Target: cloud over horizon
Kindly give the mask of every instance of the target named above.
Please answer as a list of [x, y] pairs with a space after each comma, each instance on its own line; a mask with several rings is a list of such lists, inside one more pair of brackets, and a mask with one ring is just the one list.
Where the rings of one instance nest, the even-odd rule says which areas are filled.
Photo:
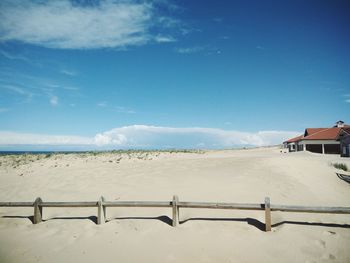
[[[157, 16], [162, 16], [157, 13], [157, 7], [158, 1], [140, 1], [126, 0], [120, 1], [104, 0], [91, 4], [83, 4], [67, 0], [55, 1], [5, 0], [0, 2], [0, 41], [4, 42], [9, 41], [20, 41], [26, 43], [38, 45], [50, 48], [69, 49], [121, 48], [122, 47], [145, 44], [152, 41], [157, 42], [168, 42], [174, 40], [173, 36], [160, 37], [167, 25], [162, 26], [158, 21]], [[157, 27], [158, 32], [153, 32], [153, 27]]]
[[190, 148], [217, 149], [244, 146], [264, 146], [280, 144], [288, 138], [298, 135], [298, 132], [284, 131], [269, 131], [245, 132], [212, 128], [193, 127], [183, 128], [165, 127], [142, 125], [134, 125], [130, 126], [119, 127], [108, 131], [96, 134], [94, 137], [70, 136], [35, 134], [0, 131], [0, 149], [7, 145], [42, 145], [65, 146], [72, 146], [76, 145], [87, 146], [88, 149], [114, 149], [137, 148], [151, 149], [158, 148]]

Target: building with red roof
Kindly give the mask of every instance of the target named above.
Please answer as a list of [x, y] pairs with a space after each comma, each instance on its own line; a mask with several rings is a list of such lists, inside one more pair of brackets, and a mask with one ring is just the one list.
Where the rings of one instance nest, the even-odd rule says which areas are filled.
[[[340, 154], [344, 152], [344, 156], [349, 156], [350, 147], [349, 149], [347, 145], [347, 141], [350, 133], [350, 126], [345, 124], [343, 121], [337, 121], [334, 127], [326, 128], [306, 128], [303, 135], [298, 136], [290, 139], [284, 142], [285, 147], [289, 149], [290, 152], [299, 151], [308, 151], [318, 153], [336, 154]], [[344, 146], [346, 149], [344, 151]]]
[[350, 127], [344, 127], [340, 132], [338, 138], [338, 139], [340, 143], [340, 147], [341, 153], [340, 153], [342, 157], [350, 157]]

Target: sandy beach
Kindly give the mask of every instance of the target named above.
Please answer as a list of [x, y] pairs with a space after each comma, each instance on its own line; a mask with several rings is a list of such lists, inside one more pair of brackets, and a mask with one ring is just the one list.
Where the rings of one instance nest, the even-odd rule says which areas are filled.
[[[33, 208], [0, 208], [0, 262], [120, 262], [350, 262], [350, 220], [348, 215], [272, 212], [272, 232], [263, 232], [264, 216], [262, 211], [180, 209], [180, 225], [175, 228], [171, 227], [171, 208], [107, 208], [107, 223], [96, 225], [97, 208], [44, 208], [42, 224], [33, 225], [29, 217], [33, 215]], [[272, 204], [326, 206], [350, 206], [350, 185], [337, 177], [331, 163], [340, 162], [350, 166], [350, 158], [341, 158], [337, 155], [323, 155], [306, 152], [282, 153], [279, 148], [266, 148], [182, 153], [156, 152], [106, 153], [0, 156], [0, 201], [33, 201], [39, 196], [45, 201], [96, 201], [102, 195], [108, 200], [170, 201], [175, 193], [183, 201], [262, 203], [265, 197], [269, 195]]]

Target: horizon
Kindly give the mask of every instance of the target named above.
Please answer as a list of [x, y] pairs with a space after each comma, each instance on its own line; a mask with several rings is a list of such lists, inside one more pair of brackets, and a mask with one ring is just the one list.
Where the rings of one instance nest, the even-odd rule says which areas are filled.
[[338, 119], [350, 124], [350, 66], [349, 1], [249, 1], [213, 1], [131, 0], [61, 1], [5, 0], [0, 2], [0, 151], [36, 151], [62, 149], [97, 151], [124, 149], [220, 149], [277, 145], [290, 138], [302, 134], [307, 127], [332, 127]]

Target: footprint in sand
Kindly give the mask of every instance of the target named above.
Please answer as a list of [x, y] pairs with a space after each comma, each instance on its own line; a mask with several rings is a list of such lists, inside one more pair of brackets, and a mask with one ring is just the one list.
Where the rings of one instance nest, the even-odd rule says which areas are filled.
[[316, 240], [315, 242], [317, 246], [321, 247], [322, 248], [326, 248], [326, 242], [322, 240]]
[[325, 231], [324, 230], [323, 235], [329, 236], [333, 235], [337, 235], [337, 233], [333, 231]]
[[331, 260], [335, 260], [336, 258], [333, 254], [329, 254], [327, 253], [323, 255], [322, 258], [322, 259], [329, 260], [330, 259]]

